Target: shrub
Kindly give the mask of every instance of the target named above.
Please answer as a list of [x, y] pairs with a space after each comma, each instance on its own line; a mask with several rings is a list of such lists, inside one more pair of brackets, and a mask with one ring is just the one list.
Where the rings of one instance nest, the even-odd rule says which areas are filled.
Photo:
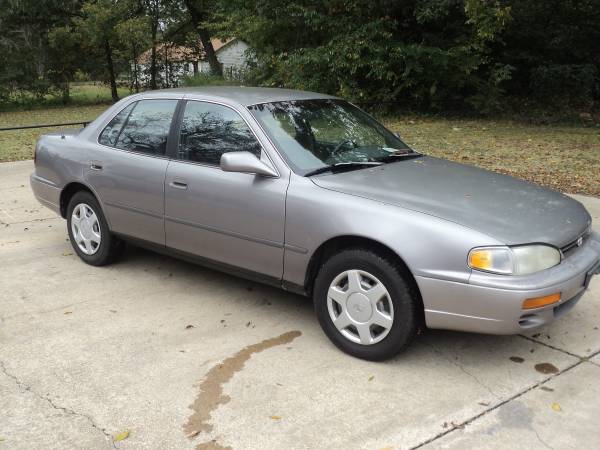
[[588, 64], [565, 64], [561, 65], [556, 64], [550, 65], [540, 66], [532, 70], [530, 81], [530, 86], [535, 96], [539, 99], [559, 99], [564, 102], [574, 102], [578, 103], [590, 101], [598, 91], [598, 71], [594, 65]]

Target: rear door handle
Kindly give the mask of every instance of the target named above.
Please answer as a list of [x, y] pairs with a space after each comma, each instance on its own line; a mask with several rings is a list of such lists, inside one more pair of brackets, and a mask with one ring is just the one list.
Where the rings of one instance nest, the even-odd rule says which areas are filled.
[[174, 188], [184, 190], [188, 188], [188, 187], [187, 183], [183, 182], [184, 181], [173, 180], [169, 185]]
[[92, 161], [90, 165], [90, 169], [93, 170], [99, 171], [103, 169], [102, 163], [97, 161]]

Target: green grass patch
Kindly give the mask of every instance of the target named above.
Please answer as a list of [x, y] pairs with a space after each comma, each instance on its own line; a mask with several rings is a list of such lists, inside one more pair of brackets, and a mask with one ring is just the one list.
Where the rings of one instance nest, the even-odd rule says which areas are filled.
[[[81, 82], [79, 83], [72, 83], [70, 87], [70, 96], [68, 106], [81, 106], [113, 103], [110, 88], [107, 84], [88, 82]], [[27, 92], [18, 92], [12, 96], [8, 102], [4, 103], [0, 103], [0, 111], [11, 111], [37, 109], [42, 109], [50, 107], [58, 107], [65, 106], [61, 93], [55, 92], [46, 95], [42, 98], [36, 97]], [[120, 99], [131, 94], [128, 88], [119, 87], [117, 90]]]
[[[64, 123], [79, 121], [91, 121], [107, 109], [109, 105], [94, 105], [92, 106], [78, 106], [58, 107], [25, 111], [0, 112], [0, 128], [13, 126], [43, 124]], [[12, 131], [0, 131], [0, 162], [23, 160], [33, 158], [35, 142], [40, 135], [55, 129], [51, 128], [42, 128], [40, 129], [32, 129]]]
[[[429, 117], [395, 116], [381, 119], [389, 128], [400, 133], [403, 139], [414, 148], [425, 153], [515, 176], [561, 191], [566, 192], [600, 196], [600, 128], [563, 125], [528, 125], [510, 121], [445, 119]], [[0, 127], [20, 125], [94, 120], [108, 105], [92, 105], [41, 109], [29, 111], [0, 112]], [[32, 158], [35, 140], [48, 129], [0, 132], [0, 161], [12, 161]]]

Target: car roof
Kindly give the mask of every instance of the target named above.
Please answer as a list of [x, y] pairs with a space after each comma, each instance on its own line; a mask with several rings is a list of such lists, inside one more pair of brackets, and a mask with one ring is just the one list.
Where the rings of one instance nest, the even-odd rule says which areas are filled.
[[296, 100], [321, 99], [332, 99], [337, 97], [313, 92], [297, 90], [276, 88], [224, 86], [212, 86], [208, 87], [202, 87], [176, 88], [159, 90], [146, 92], [142, 95], [146, 98], [157, 97], [162, 97], [171, 93], [176, 93], [187, 98], [195, 98], [208, 99], [216, 101], [221, 101], [229, 103], [234, 102], [246, 106], [263, 103]]

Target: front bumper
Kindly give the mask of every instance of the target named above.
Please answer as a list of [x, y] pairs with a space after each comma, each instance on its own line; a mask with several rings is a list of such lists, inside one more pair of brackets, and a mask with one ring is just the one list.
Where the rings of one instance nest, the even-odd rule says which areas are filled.
[[[515, 334], [534, 329], [551, 322], [567, 313], [583, 296], [593, 274], [600, 273], [600, 234], [594, 232], [590, 239], [557, 266], [530, 276], [501, 276], [474, 271], [468, 283], [462, 283], [416, 276], [416, 280], [424, 302], [426, 323], [429, 328], [447, 329], [492, 334]], [[524, 299], [549, 295], [561, 292], [561, 300], [555, 304], [535, 309], [523, 310], [522, 306]]]

